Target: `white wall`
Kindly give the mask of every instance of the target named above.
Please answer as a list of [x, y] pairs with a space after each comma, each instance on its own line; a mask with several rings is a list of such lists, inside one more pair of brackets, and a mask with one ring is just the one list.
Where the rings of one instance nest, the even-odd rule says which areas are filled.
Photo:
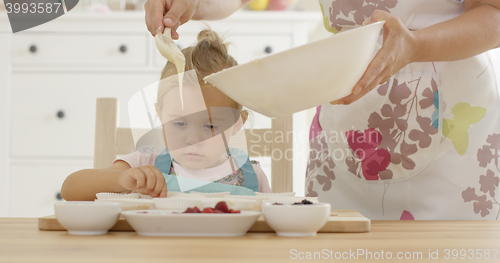
[[[9, 129], [7, 130], [10, 111], [9, 99], [10, 95], [10, 70], [9, 63], [0, 63], [0, 120], [3, 120], [0, 124], [0, 217], [8, 215], [7, 214], [10, 202], [9, 198], [10, 194], [10, 188], [9, 167], [8, 165], [10, 145], [8, 139], [7, 141]], [[10, 34], [5, 34], [0, 31], [0, 61], [10, 61], [11, 56], [8, 52], [9, 48], [11, 36]]]

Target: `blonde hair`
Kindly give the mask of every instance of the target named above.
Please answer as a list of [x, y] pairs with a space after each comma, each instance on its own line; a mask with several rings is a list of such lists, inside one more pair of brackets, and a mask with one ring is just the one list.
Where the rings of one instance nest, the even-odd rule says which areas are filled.
[[[188, 47], [182, 50], [185, 57], [185, 71], [195, 70], [200, 85], [202, 89], [217, 89], [202, 79], [209, 75], [237, 65], [236, 59], [229, 55], [226, 45], [221, 37], [215, 32], [209, 28], [200, 32], [197, 37], [197, 43], [193, 46]], [[169, 61], [162, 70], [161, 79], [167, 78], [178, 73], [174, 64]], [[233, 100], [221, 92], [227, 99], [230, 106], [242, 112], [242, 105]], [[167, 91], [158, 89], [158, 103], [161, 103], [161, 98]]]

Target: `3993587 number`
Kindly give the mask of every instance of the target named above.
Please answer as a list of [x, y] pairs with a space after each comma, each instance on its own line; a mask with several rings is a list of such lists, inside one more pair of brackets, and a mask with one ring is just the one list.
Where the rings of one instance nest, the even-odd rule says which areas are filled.
[[61, 5], [61, 3], [13, 3], [15, 4], [10, 3], [6, 3], [5, 5], [7, 13], [21, 13], [25, 14], [29, 13], [33, 14], [52, 13], [57, 13]]
[[444, 259], [477, 259], [475, 260], [484, 259], [496, 259], [499, 249], [446, 249], [444, 251]]

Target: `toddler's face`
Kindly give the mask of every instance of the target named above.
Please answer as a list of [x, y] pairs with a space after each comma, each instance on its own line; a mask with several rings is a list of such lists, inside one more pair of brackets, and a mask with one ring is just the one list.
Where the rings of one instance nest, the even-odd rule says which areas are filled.
[[[163, 125], [164, 134], [167, 148], [175, 161], [184, 167], [188, 169], [198, 170], [219, 165], [227, 159], [226, 154], [226, 145], [233, 134], [239, 129], [235, 125], [239, 118], [239, 113], [236, 109], [225, 106], [222, 101], [217, 102], [216, 95], [214, 91], [206, 91], [202, 93], [200, 87], [196, 85], [190, 84], [184, 86], [183, 90], [184, 110], [181, 106], [179, 87], [171, 88], [163, 98], [161, 109], [157, 109]], [[225, 144], [223, 134], [226, 140]]]

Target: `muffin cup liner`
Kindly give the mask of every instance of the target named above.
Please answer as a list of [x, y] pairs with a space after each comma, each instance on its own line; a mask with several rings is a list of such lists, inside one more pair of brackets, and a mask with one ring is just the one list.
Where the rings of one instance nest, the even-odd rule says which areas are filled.
[[255, 207], [255, 204], [257, 200], [247, 199], [240, 199], [226, 198], [224, 201], [228, 204], [228, 208], [235, 210], [242, 210], [253, 211]]
[[138, 199], [142, 196], [141, 195], [140, 193], [131, 193], [125, 194], [119, 193], [101, 192], [103, 193], [97, 193], [96, 196], [98, 200], [103, 201], [101, 200], [120, 199]]
[[109, 199], [103, 200], [97, 199], [94, 201], [101, 202], [116, 202], [121, 203], [122, 207], [122, 211], [133, 210], [142, 210], [149, 209], [150, 206], [154, 204], [153, 200], [144, 199], [140, 199], [120, 198], [122, 199], [116, 198], [118, 199]]
[[157, 209], [170, 210], [185, 210], [190, 207], [196, 207], [201, 208], [202, 204], [201, 199], [189, 198], [182, 198], [178, 197], [180, 198], [154, 198], [153, 200]]
[[206, 196], [199, 194], [188, 194], [184, 193], [183, 195], [179, 194], [172, 197], [170, 198], [173, 199], [177, 199], [179, 198], [184, 199], [195, 199], [199, 200], [207, 198]]
[[178, 191], [167, 191], [167, 198], [173, 197], [179, 195], [184, 195], [186, 194]]
[[296, 193], [294, 192], [290, 192], [274, 193], [267, 193], [255, 192], [256, 196], [265, 196], [269, 197], [286, 196], [293, 196], [291, 197], [295, 196]]
[[215, 192], [207, 193], [192, 191], [191, 190], [189, 194], [193, 194], [202, 195], [206, 197], [223, 197], [230, 194], [230, 192]]
[[142, 199], [151, 200], [154, 198], [149, 195], [140, 194], [140, 198], [138, 199]]
[[261, 206], [262, 200], [265, 200], [270, 198], [267, 196], [259, 196], [241, 195], [226, 195], [225, 197], [228, 199], [242, 199], [251, 200], [255, 200], [255, 203], [253, 208], [252, 211], [261, 211]]

